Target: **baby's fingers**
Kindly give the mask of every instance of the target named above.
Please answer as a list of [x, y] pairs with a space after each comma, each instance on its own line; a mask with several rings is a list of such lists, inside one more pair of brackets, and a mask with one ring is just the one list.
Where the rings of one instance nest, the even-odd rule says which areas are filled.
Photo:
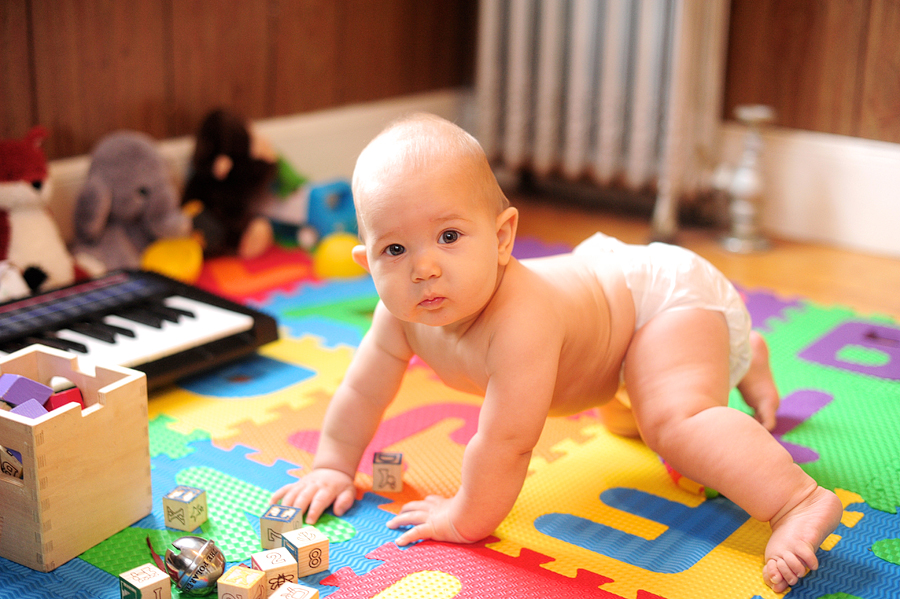
[[427, 521], [429, 516], [429, 512], [425, 510], [419, 510], [407, 509], [408, 503], [402, 511], [387, 523], [387, 527], [394, 529], [404, 526], [415, 526], [423, 523]]
[[412, 528], [405, 532], [396, 540], [396, 544], [401, 547], [420, 541], [434, 538], [434, 528], [428, 522], [411, 527]]

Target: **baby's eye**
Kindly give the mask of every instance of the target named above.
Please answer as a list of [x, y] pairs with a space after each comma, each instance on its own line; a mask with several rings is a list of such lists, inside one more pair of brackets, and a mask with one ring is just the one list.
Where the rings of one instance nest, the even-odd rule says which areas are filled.
[[387, 246], [385, 250], [386, 253], [391, 256], [399, 256], [405, 252], [405, 247], [399, 244], [392, 244]]
[[441, 233], [440, 240], [439, 242], [443, 244], [449, 244], [453, 243], [459, 239], [460, 235], [459, 231], [452, 230], [448, 230]]

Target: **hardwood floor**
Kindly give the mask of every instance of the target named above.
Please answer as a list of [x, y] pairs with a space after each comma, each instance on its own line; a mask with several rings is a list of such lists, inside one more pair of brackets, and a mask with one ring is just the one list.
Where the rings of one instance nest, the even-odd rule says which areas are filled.
[[[900, 323], [900, 260], [854, 252], [819, 244], [774, 240], [771, 250], [749, 255], [735, 254], [724, 250], [717, 242], [717, 232], [709, 229], [680, 229], [676, 242], [702, 255], [735, 282], [749, 289], [765, 288], [787, 297], [799, 296], [824, 305], [840, 305], [850, 307], [864, 315], [887, 315]], [[510, 199], [520, 212], [519, 237], [534, 237], [547, 241], [574, 245], [599, 230], [629, 243], [647, 243], [651, 229], [646, 219], [586, 209], [577, 205], [554, 203], [529, 197], [510, 195]]]

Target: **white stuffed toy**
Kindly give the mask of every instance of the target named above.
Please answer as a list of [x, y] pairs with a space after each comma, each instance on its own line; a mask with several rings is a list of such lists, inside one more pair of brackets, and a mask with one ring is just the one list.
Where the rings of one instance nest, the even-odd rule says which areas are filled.
[[0, 140], [0, 301], [40, 292], [74, 283], [76, 271], [72, 256], [68, 251], [56, 223], [47, 208], [50, 190], [46, 157], [40, 145], [48, 133], [41, 127], [33, 127], [23, 139]]

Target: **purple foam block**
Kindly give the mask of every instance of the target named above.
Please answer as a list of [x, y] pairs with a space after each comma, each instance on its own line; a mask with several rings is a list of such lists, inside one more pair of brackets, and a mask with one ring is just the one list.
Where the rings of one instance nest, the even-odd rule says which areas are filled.
[[16, 406], [26, 402], [31, 399], [35, 399], [42, 405], [53, 394], [53, 390], [49, 387], [20, 375], [10, 374], [0, 374], [0, 399], [11, 405]]
[[29, 399], [29, 400], [14, 407], [10, 412], [19, 415], [34, 419], [48, 413], [41, 403], [34, 399]]

